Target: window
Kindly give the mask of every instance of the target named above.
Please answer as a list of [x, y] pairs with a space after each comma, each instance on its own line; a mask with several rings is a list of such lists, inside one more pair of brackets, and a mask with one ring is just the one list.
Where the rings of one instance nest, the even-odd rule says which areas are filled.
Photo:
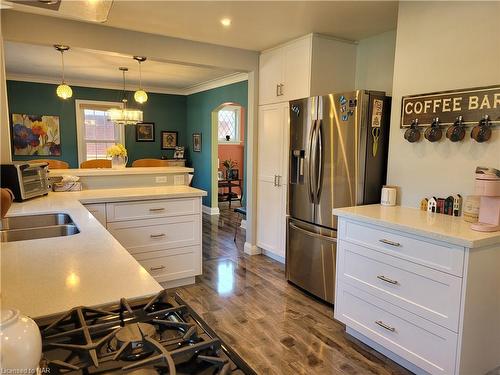
[[[219, 110], [218, 115], [218, 138], [220, 143], [240, 143], [240, 108], [235, 106], [226, 106]], [[229, 136], [229, 141], [227, 140], [227, 136]]]
[[107, 119], [107, 111], [111, 108], [122, 107], [121, 103], [86, 101], [76, 100], [77, 114], [78, 146], [79, 163], [88, 160], [106, 158], [106, 149], [111, 146], [117, 143], [124, 143], [123, 125], [116, 125]]

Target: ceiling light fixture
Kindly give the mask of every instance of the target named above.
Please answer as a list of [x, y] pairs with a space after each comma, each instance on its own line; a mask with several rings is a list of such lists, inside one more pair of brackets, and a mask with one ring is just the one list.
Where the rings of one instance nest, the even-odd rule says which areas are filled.
[[143, 56], [134, 56], [133, 58], [138, 62], [139, 66], [139, 90], [138, 90], [134, 93], [134, 97], [135, 101], [141, 104], [142, 104], [148, 100], [148, 96], [146, 92], [142, 89], [142, 80], [141, 63], [145, 61], [146, 61], [147, 58]]
[[64, 58], [64, 52], [69, 50], [70, 48], [69, 46], [63, 45], [54, 45], [54, 48], [61, 53], [62, 69], [62, 80], [61, 84], [57, 87], [56, 92], [57, 96], [63, 99], [67, 99], [72, 97], [72, 90], [70, 86], [66, 84], [65, 79]]
[[143, 120], [143, 112], [139, 110], [133, 109], [127, 109], [127, 103], [128, 101], [126, 97], [125, 80], [125, 74], [129, 69], [125, 67], [120, 67], [119, 70], [122, 71], [123, 77], [123, 98], [122, 100], [123, 104], [123, 108], [115, 108], [111, 109], [107, 112], [109, 120], [118, 125], [134, 125]]
[[224, 18], [220, 20], [221, 24], [225, 27], [229, 27], [231, 24], [231, 19], [227, 18]]

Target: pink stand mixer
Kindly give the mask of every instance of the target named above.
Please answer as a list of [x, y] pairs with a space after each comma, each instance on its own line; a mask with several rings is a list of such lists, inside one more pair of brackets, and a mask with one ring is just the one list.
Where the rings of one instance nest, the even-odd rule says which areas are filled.
[[500, 171], [494, 168], [490, 168], [476, 167], [475, 195], [480, 195], [479, 219], [477, 223], [471, 225], [471, 229], [483, 232], [491, 232], [500, 230]]

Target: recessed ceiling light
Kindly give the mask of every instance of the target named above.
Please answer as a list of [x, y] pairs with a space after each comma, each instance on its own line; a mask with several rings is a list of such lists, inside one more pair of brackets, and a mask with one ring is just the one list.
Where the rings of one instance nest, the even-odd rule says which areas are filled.
[[227, 18], [224, 18], [220, 20], [221, 24], [225, 27], [229, 27], [231, 24], [231, 19]]

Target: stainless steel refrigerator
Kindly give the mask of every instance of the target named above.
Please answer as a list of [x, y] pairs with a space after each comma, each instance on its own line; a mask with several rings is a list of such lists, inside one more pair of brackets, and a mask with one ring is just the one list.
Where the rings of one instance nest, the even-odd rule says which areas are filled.
[[286, 273], [288, 281], [316, 296], [330, 303], [334, 303], [337, 218], [331, 214], [333, 208], [375, 203], [380, 201], [381, 186], [385, 184], [388, 146], [390, 103], [390, 98], [383, 93], [360, 90], [352, 92], [342, 93], [290, 101], [290, 137], [287, 233], [286, 250]]

